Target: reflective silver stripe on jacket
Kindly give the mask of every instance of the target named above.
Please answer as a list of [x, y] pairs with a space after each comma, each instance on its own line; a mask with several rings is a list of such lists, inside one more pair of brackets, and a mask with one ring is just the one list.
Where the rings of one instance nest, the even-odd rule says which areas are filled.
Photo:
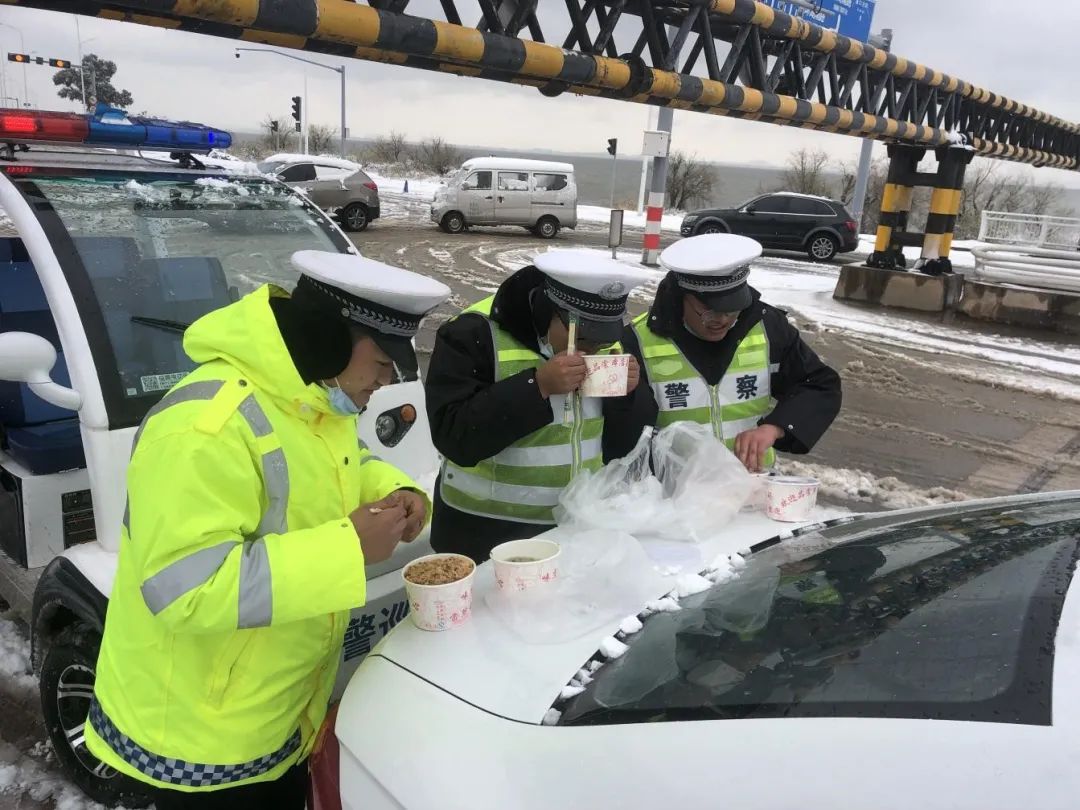
[[[238, 582], [238, 629], [270, 626], [272, 619], [272, 576], [267, 549], [263, 537], [268, 534], [280, 534], [288, 531], [287, 514], [290, 486], [286, 456], [280, 447], [262, 454], [262, 466], [267, 505], [253, 538], [241, 541], [227, 541], [211, 547], [200, 549], [172, 563], [144, 581], [141, 590], [147, 606], [155, 615], [192, 590], [206, 584], [221, 568], [236, 546], [242, 546]], [[147, 418], [181, 402], [213, 398], [224, 384], [221, 380], [195, 383], [175, 391], [160, 402], [148, 413]], [[256, 437], [261, 438], [273, 433], [272, 425], [254, 395], [250, 393], [237, 408]]]

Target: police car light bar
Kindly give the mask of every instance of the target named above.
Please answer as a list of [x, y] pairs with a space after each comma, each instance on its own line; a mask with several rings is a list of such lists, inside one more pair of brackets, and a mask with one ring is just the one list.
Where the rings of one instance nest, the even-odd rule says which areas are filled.
[[226, 132], [190, 122], [174, 122], [145, 117], [129, 116], [121, 110], [99, 104], [94, 114], [85, 114], [0, 108], [0, 142], [26, 144], [33, 143], [70, 144], [127, 149], [205, 153], [215, 149], [227, 149], [232, 143], [232, 136]]

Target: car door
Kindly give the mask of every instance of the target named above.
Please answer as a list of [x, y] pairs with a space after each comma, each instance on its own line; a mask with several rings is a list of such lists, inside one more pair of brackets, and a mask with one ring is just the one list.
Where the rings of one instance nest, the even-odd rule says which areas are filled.
[[300, 190], [309, 195], [316, 180], [316, 171], [313, 163], [298, 163], [286, 167], [280, 171], [278, 175], [279, 179], [293, 187]]
[[493, 172], [489, 170], [473, 171], [465, 180], [459, 193], [461, 202], [461, 208], [468, 222], [475, 224], [492, 224], [496, 222], [495, 209], [495, 194], [493, 186]]
[[338, 209], [344, 207], [355, 194], [348, 186], [349, 177], [354, 173], [349, 170], [338, 167], [315, 164], [316, 179], [308, 184], [309, 188], [308, 195], [321, 209]]
[[835, 216], [830, 206], [822, 201], [809, 198], [794, 197], [790, 199], [791, 209], [788, 226], [785, 230], [785, 246], [800, 250], [811, 233], [824, 223]]
[[499, 224], [533, 224], [531, 207], [532, 194], [530, 183], [530, 173], [526, 171], [498, 171], [497, 179], [495, 218]]
[[753, 238], [760, 242], [765, 246], [776, 247], [777, 233], [780, 219], [786, 215], [788, 198], [778, 195], [769, 195], [758, 199], [745, 206], [738, 220], [737, 228], [732, 228], [734, 232]]

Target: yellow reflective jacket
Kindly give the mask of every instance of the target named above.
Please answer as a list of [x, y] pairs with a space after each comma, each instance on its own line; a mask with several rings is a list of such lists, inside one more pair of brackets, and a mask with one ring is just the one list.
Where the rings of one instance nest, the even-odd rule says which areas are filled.
[[303, 384], [281, 337], [268, 300], [285, 292], [266, 285], [232, 305], [206, 315], [186, 331], [184, 349], [200, 365], [150, 411], [136, 435], [128, 476], [128, 503], [86, 735], [89, 750], [111, 767], [142, 781], [181, 790], [205, 790], [275, 779], [309, 752], [326, 711], [350, 609], [365, 603], [365, 568], [359, 539], [347, 515], [362, 503], [376, 501], [401, 488], [420, 489], [407, 475], [372, 455], [358, 443], [356, 418], [335, 415], [321, 386]]

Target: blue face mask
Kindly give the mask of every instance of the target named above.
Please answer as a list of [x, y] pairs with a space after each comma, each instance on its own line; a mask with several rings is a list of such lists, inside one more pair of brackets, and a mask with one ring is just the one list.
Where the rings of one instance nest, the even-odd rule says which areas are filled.
[[331, 408], [334, 412], [342, 416], [351, 416], [360, 414], [364, 410], [355, 404], [355, 403], [339, 385], [337, 378], [334, 378], [335, 386], [331, 387], [327, 386], [325, 388]]

